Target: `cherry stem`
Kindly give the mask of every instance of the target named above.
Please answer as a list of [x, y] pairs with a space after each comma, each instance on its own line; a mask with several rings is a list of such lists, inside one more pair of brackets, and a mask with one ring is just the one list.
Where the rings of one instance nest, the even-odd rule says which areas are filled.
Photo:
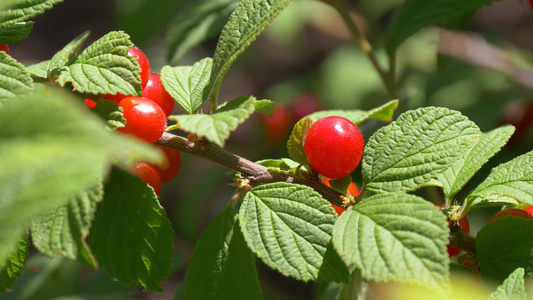
[[232, 153], [227, 151], [208, 141], [204, 140], [193, 142], [183, 137], [175, 135], [171, 133], [165, 132], [161, 138], [155, 144], [197, 156], [204, 159], [217, 163], [240, 173], [247, 178], [252, 186], [268, 183], [281, 182], [285, 182], [304, 185], [312, 188], [320, 194], [324, 199], [337, 206], [341, 206], [343, 194], [334, 190], [315, 180], [310, 180], [303, 178], [290, 176], [286, 174], [275, 172], [270, 170], [266, 167], [258, 164]]
[[[252, 186], [269, 183], [280, 182], [285, 182], [304, 185], [312, 188], [320, 194], [325, 199], [331, 203], [339, 207], [343, 205], [342, 198], [345, 195], [328, 187], [317, 180], [310, 180], [303, 178], [290, 176], [286, 174], [275, 172], [270, 170], [266, 167], [227, 151], [212, 143], [203, 139], [195, 142], [190, 141], [186, 138], [171, 133], [165, 132], [159, 141], [155, 143], [162, 146], [197, 156], [202, 158], [227, 167], [240, 173], [247, 179]], [[470, 254], [475, 256], [475, 239], [462, 231], [456, 221], [452, 220], [450, 227], [451, 234], [449, 239], [450, 245], [464, 250]], [[360, 195], [365, 190], [363, 186]]]

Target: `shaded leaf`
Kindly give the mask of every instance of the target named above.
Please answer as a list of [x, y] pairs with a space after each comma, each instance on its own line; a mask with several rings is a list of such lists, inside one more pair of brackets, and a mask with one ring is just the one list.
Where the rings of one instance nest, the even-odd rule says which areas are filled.
[[0, 44], [11, 44], [22, 40], [28, 37], [33, 27], [33, 22], [22, 22], [18, 23], [15, 23], [8, 26], [0, 26]]
[[240, 229], [237, 216], [231, 207], [228, 207], [212, 221], [197, 243], [188, 269], [186, 294], [188, 299], [263, 299], [255, 266], [255, 257], [247, 246]]
[[391, 122], [394, 111], [398, 106], [399, 103], [398, 100], [393, 100], [381, 106], [374, 109], [368, 111], [358, 110], [328, 110], [316, 112], [309, 115], [309, 116], [314, 122], [322, 118], [332, 116], [338, 116], [343, 117], [351, 121], [357, 125], [368, 119], [377, 119], [386, 122]]
[[118, 282], [128, 286], [131, 282], [144, 286], [145, 290], [156, 291], [162, 291], [161, 283], [166, 281], [170, 273], [174, 233], [164, 210], [160, 205], [153, 189], [138, 177], [115, 168], [111, 173], [104, 189], [104, 200], [99, 204], [94, 223], [89, 238], [89, 244], [97, 260], [111, 276], [115, 277]]
[[7, 6], [9, 9], [4, 11], [0, 11], [0, 28], [4, 28], [22, 21], [27, 20], [36, 16], [42, 14], [47, 10], [52, 8], [56, 4], [63, 2], [63, 0], [8, 0]]
[[12, 288], [16, 280], [16, 278], [20, 276], [20, 273], [24, 266], [24, 264], [29, 253], [28, 246], [29, 248], [29, 243], [26, 235], [18, 241], [18, 247], [14, 253], [9, 255], [6, 261], [0, 262], [0, 293], [4, 293], [8, 291]]
[[490, 295], [489, 300], [526, 300], [527, 296], [525, 289], [524, 274], [525, 273], [523, 268], [517, 268], [514, 272], [510, 274], [508, 278], [504, 281], [502, 285], [497, 288], [497, 290]]

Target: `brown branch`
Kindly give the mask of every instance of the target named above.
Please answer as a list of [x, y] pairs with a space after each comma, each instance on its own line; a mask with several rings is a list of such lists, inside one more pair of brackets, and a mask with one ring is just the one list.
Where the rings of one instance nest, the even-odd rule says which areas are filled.
[[450, 221], [450, 235], [449, 242], [451, 246], [461, 249], [473, 256], [476, 256], [475, 238], [463, 232], [457, 221]]
[[240, 173], [248, 179], [252, 185], [279, 182], [285, 182], [299, 184], [309, 186], [319, 193], [325, 199], [334, 205], [341, 206], [343, 194], [336, 191], [326, 186], [318, 181], [305, 179], [271, 171], [266, 167], [255, 163], [223, 149], [210, 142], [203, 140], [195, 142], [190, 141], [186, 138], [169, 133], [164, 133], [160, 140], [156, 142], [156, 144], [200, 157], [227, 167]]

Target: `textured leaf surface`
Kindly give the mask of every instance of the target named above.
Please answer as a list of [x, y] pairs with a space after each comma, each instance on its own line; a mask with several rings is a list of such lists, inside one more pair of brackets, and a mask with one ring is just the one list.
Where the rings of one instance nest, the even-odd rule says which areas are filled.
[[489, 300], [526, 300], [527, 296], [525, 289], [524, 273], [525, 273], [523, 268], [519, 268], [509, 275], [509, 276], [503, 283], [502, 285], [497, 288], [497, 290], [490, 295]]
[[513, 272], [518, 268], [524, 268], [529, 275], [533, 270], [533, 220], [509, 216], [502, 218], [498, 218], [491, 223], [483, 227], [476, 235], [476, 250], [482, 274], [497, 281], [502, 282]]
[[26, 236], [18, 241], [18, 247], [14, 253], [10, 254], [6, 261], [0, 262], [0, 293], [4, 293], [11, 289], [16, 280], [16, 278], [20, 276], [20, 273], [24, 266], [24, 264], [29, 253], [28, 246], [29, 248], [29, 243]]
[[317, 193], [309, 187], [286, 183], [274, 183], [262, 185], [252, 189], [245, 197], [239, 212], [239, 221], [247, 244], [267, 265], [283, 274], [303, 281], [318, 280], [328, 268], [329, 261], [324, 260], [331, 238], [331, 231], [336, 218], [336, 214], [330, 204]]
[[255, 104], [255, 110], [256, 112], [268, 115], [272, 117], [275, 110], [276, 104], [273, 102], [269, 100], [257, 100]]
[[208, 114], [180, 115], [170, 116], [169, 119], [177, 122], [179, 124], [169, 127], [167, 130], [178, 128], [188, 132], [194, 133], [201, 137], [204, 137], [219, 146], [223, 147], [226, 139], [230, 136], [230, 132], [234, 130], [254, 112], [254, 108], [255, 98], [251, 96], [242, 96], [231, 101], [222, 104], [215, 114], [206, 115]]
[[134, 282], [144, 286], [146, 290], [157, 291], [163, 290], [159, 283], [165, 282], [169, 275], [173, 250], [173, 242], [174, 235], [171, 224], [159, 203], [153, 189], [138, 177], [115, 168], [111, 173], [104, 189], [104, 199], [99, 205], [94, 223], [89, 238], [89, 244], [97, 260], [111, 276], [115, 277], [118, 282], [127, 285]]
[[109, 128], [114, 129], [120, 128], [125, 126], [126, 122], [123, 116], [122, 108], [118, 106], [118, 104], [114, 102], [107, 99], [98, 100], [94, 108], [93, 107], [93, 112], [100, 116], [104, 120], [105, 120]]
[[36, 93], [30, 97], [7, 102], [0, 110], [0, 225], [0, 260], [5, 258], [6, 250], [10, 252], [12, 247], [7, 247], [12, 241], [15, 246], [17, 240], [33, 218], [64, 204], [89, 187], [99, 183], [102, 175], [111, 163], [111, 158], [124, 159], [133, 156], [139, 159], [157, 162], [161, 155], [151, 147], [139, 144], [132, 140], [108, 131], [101, 120], [88, 111], [77, 97], [51, 89], [45, 94]]
[[368, 141], [363, 156], [362, 169], [365, 186], [370, 190], [377, 193], [384, 192], [411, 191], [420, 187], [450, 167], [473, 143], [475, 138], [481, 135], [479, 128], [472, 122], [458, 112], [442, 108], [429, 107], [406, 112], [399, 116], [397, 120], [389, 125], [378, 130]]
[[333, 243], [341, 257], [349, 266], [354, 266], [361, 271], [364, 278], [368, 280], [379, 282], [393, 281], [408, 282], [431, 287], [443, 291], [448, 288], [449, 264], [448, 254], [445, 246], [448, 242], [449, 228], [444, 216], [434, 205], [416, 196], [400, 193], [373, 196], [354, 206], [352, 210], [344, 212], [336, 222], [333, 232]]
[[42, 14], [47, 10], [52, 8], [56, 4], [63, 2], [63, 0], [7, 0], [7, 6], [9, 9], [4, 11], [0, 11], [0, 28], [9, 26], [25, 20], [27, 20], [36, 16]]
[[236, 7], [239, 1], [235, 0], [196, 0], [178, 11], [177, 15], [169, 22], [166, 36], [167, 46], [167, 59], [170, 61], [179, 61], [186, 53], [206, 39], [217, 36], [221, 31], [228, 20], [232, 12]]
[[506, 127], [501, 127], [484, 134], [475, 140], [474, 146], [465, 152], [463, 156], [454, 163], [452, 167], [448, 169], [443, 173], [438, 175], [437, 179], [442, 185], [445, 194], [448, 199], [451, 199], [474, 175], [482, 166], [504, 146], [514, 132], [514, 126], [504, 126]]
[[389, 53], [393, 53], [400, 44], [407, 38], [421, 29], [428, 26], [434, 25], [451, 20], [465, 14], [473, 12], [497, 0], [471, 0], [467, 1], [459, 0], [434, 0], [430, 1], [422, 0], [406, 0], [394, 15], [386, 35], [385, 45]]
[[32, 92], [33, 88], [33, 84], [31, 76], [29, 72], [25, 70], [24, 66], [18, 62], [13, 58], [4, 52], [0, 50], [0, 109], [3, 103], [8, 99], [28, 94]]
[[480, 206], [508, 204], [527, 203], [533, 205], [533, 150], [506, 163], [500, 165], [492, 170], [488, 177], [473, 191], [467, 196], [467, 200], [472, 202], [472, 206]]
[[204, 91], [207, 87], [212, 66], [212, 58], [205, 58], [196, 63], [192, 66], [185, 66], [175, 67], [165, 66], [161, 71], [161, 80], [165, 88], [181, 107], [190, 114], [195, 113], [200, 107], [206, 97]]
[[20, 41], [26, 38], [30, 34], [33, 27], [33, 22], [21, 22], [17, 23], [7, 26], [0, 26], [0, 44], [12, 44], [16, 42]]
[[209, 96], [211, 99], [216, 98], [224, 75], [231, 65], [237, 58], [259, 35], [274, 19], [291, 0], [242, 0], [232, 14], [228, 22], [224, 27], [220, 35], [213, 59], [213, 66], [210, 78], [209, 91]]
[[102, 199], [103, 193], [102, 185], [98, 184], [77, 196], [66, 204], [55, 209], [32, 221], [31, 232], [32, 230], [32, 243], [40, 252], [51, 257], [55, 257], [61, 255], [70, 259], [76, 260], [96, 269], [96, 265], [86, 241], [96, 209], [96, 204]]
[[287, 144], [288, 153], [291, 158], [297, 162], [303, 165], [308, 165], [308, 161], [305, 154], [304, 149], [304, 142], [308, 131], [312, 124], [312, 120], [309, 118], [303, 118], [295, 124], [292, 131]]
[[48, 69], [50, 61], [48, 60], [49, 61], [44, 61], [39, 63], [28, 66], [26, 69], [31, 75], [35, 81], [46, 81], [48, 77]]
[[237, 216], [231, 207], [227, 207], [220, 215], [215, 218], [204, 232], [197, 243], [188, 269], [186, 294], [188, 299], [263, 299], [255, 266], [255, 257], [246, 244], [240, 229]]
[[368, 119], [377, 119], [386, 122], [391, 122], [394, 111], [398, 106], [398, 100], [393, 100], [381, 106], [374, 109], [368, 111], [358, 110], [329, 110], [316, 112], [310, 115], [309, 116], [314, 122], [322, 118], [330, 116], [339, 116], [348, 119], [357, 125]]
[[67, 82], [72, 84], [75, 90], [82, 93], [103, 94], [109, 94], [140, 95], [141, 91], [141, 81], [139, 73], [141, 71], [136, 59], [128, 56], [127, 52], [133, 45], [126, 33], [122, 32], [110, 32], [89, 46], [63, 69], [58, 79], [58, 83], [64, 86]]

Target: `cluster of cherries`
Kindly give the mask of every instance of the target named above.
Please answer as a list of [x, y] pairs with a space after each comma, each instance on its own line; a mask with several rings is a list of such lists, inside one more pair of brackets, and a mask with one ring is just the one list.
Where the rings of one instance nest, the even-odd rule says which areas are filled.
[[[150, 65], [148, 60], [142, 51], [136, 47], [132, 47], [128, 52], [128, 56], [133, 57], [137, 57], [137, 61], [141, 69], [140, 75], [141, 77], [142, 97], [122, 94], [111, 95], [109, 94], [103, 95], [98, 99], [108, 99], [118, 104], [123, 110], [123, 116], [126, 121], [125, 127], [118, 128], [117, 131], [125, 134], [132, 135], [149, 143], [153, 143], [160, 139], [166, 128], [167, 122], [167, 118], [172, 112], [175, 102], [174, 100], [163, 87], [159, 74], [150, 72]], [[158, 197], [161, 189], [161, 184], [169, 181], [177, 175], [181, 165], [181, 156], [179, 151], [163, 147], [157, 148], [165, 154], [167, 164], [163, 166], [157, 166], [142, 162], [138, 162], [128, 165], [131, 171], [150, 185], [155, 191]], [[97, 100], [85, 99], [86, 105], [93, 109]]]

